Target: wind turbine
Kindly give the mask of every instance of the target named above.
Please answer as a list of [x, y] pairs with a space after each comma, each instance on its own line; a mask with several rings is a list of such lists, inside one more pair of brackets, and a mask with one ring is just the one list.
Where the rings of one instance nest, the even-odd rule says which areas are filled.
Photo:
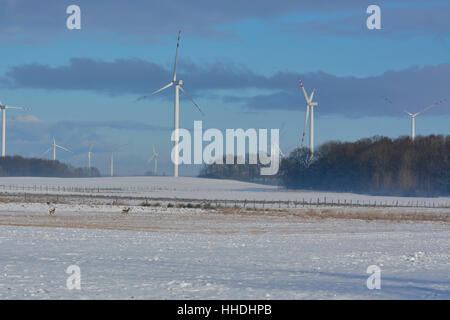
[[3, 104], [0, 100], [0, 109], [2, 112], [2, 140], [1, 153], [1, 157], [4, 158], [6, 154], [5, 155], [6, 145], [6, 109], [12, 109], [27, 110], [31, 110], [28, 108], [11, 106]]
[[88, 152], [88, 169], [90, 173], [91, 167], [91, 161], [92, 151], [93, 145], [91, 145]]
[[180, 30], [178, 34], [176, 53], [175, 61], [174, 66], [173, 80], [168, 84], [161, 88], [146, 96], [141, 97], [137, 99], [138, 101], [144, 99], [160, 92], [170, 87], [174, 86], [175, 93], [174, 102], [174, 132], [175, 136], [174, 147], [174, 157], [175, 155], [174, 164], [174, 176], [178, 178], [178, 168], [179, 150], [178, 145], [179, 141], [179, 135], [178, 131], [179, 127], [179, 91], [181, 91], [194, 105], [199, 111], [203, 114], [202, 110], [200, 108], [187, 92], [182, 88], [183, 80], [177, 80], [176, 74], [177, 68], [179, 47], [181, 34]]
[[[442, 99], [442, 100], [436, 102], [426, 107], [420, 111], [415, 113], [412, 113], [404, 109], [400, 108], [398, 108], [411, 117], [411, 141], [414, 142], [415, 138], [415, 118], [427, 110], [440, 104], [446, 101], [446, 99]], [[392, 101], [387, 98], [385, 98], [386, 101], [391, 104], [394, 105]]]
[[315, 88], [313, 90], [310, 96], [309, 97], [304, 87], [302, 80], [299, 77], [299, 82], [304, 96], [306, 101], [307, 106], [307, 110], [306, 110], [304, 127], [302, 139], [302, 145], [303, 145], [306, 129], [310, 117], [311, 120], [310, 125], [309, 139], [310, 137], [310, 147], [311, 159], [313, 158], [314, 152], [314, 107], [319, 105], [318, 104], [317, 102], [312, 102], [313, 96], [314, 98]]
[[114, 175], [114, 152], [111, 152], [110, 163], [110, 176], [113, 177]]
[[274, 150], [275, 152], [275, 154], [282, 154], [280, 155], [284, 157], [286, 156], [285, 154], [280, 147], [276, 142], [272, 142], [271, 146], [271, 150]]
[[55, 138], [53, 136], [53, 142], [51, 147], [41, 155], [45, 155], [46, 154], [53, 149], [53, 161], [57, 160], [56, 159], [56, 149], [58, 148], [67, 152], [73, 153], [72, 152], [72, 151], [66, 148], [56, 144]]
[[157, 163], [159, 156], [160, 155], [156, 152], [155, 147], [153, 144], [153, 152], [152, 156], [148, 159], [147, 163], [150, 163], [153, 159], [154, 163], [154, 174], [156, 177], [157, 173]]
[[114, 154], [115, 150], [117, 152], [122, 148], [128, 145], [129, 145], [129, 141], [128, 143], [117, 146], [112, 149], [110, 157], [110, 176], [113, 177], [114, 175]]

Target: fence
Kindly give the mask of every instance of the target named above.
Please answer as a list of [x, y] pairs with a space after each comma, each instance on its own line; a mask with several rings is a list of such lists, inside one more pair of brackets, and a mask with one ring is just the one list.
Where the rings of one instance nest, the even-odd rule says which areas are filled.
[[114, 204], [153, 205], [159, 202], [163, 202], [166, 204], [189, 206], [218, 207], [230, 207], [252, 209], [272, 209], [276, 208], [281, 209], [300, 208], [323, 207], [373, 207], [388, 208], [392, 207], [417, 208], [450, 208], [450, 202], [433, 199], [428, 200], [408, 199], [398, 199], [394, 198], [390, 199], [338, 199], [323, 197], [304, 197], [300, 199], [290, 200], [268, 200], [246, 199], [233, 200], [219, 199], [203, 199], [168, 197], [158, 197], [129, 195], [123, 193], [130, 192], [149, 192], [156, 190], [143, 187], [123, 188], [108, 188], [71, 186], [52, 186], [30, 185], [26, 186], [10, 185], [0, 185], [0, 196], [5, 197], [13, 198], [26, 201], [42, 201], [88, 203], [99, 202]]

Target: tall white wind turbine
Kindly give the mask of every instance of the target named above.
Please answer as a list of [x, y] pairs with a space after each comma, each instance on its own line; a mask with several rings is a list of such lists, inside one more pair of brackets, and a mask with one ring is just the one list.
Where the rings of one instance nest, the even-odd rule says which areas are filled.
[[315, 90], [314, 88], [310, 96], [309, 97], [304, 87], [302, 80], [299, 77], [299, 82], [305, 99], [306, 101], [307, 107], [305, 115], [305, 120], [303, 133], [302, 138], [302, 145], [303, 145], [305, 134], [309, 119], [310, 117], [310, 125], [309, 129], [310, 129], [309, 135], [310, 141], [310, 147], [311, 159], [313, 158], [314, 150], [314, 107], [319, 105], [318, 104], [317, 102], [312, 102], [314, 96]]
[[154, 174], [156, 177], [157, 173], [157, 162], [159, 157], [159, 153], [156, 152], [155, 147], [153, 144], [153, 151], [152, 156], [148, 159], [147, 163], [151, 163], [149, 162], [154, 161]]
[[176, 53], [174, 67], [173, 79], [170, 83], [148, 95], [138, 98], [138, 100], [144, 99], [160, 92], [170, 87], [174, 86], [175, 93], [174, 110], [174, 131], [175, 135], [174, 148], [174, 176], [178, 178], [178, 168], [179, 150], [178, 143], [179, 137], [178, 133], [179, 125], [179, 91], [181, 91], [194, 105], [199, 111], [203, 114], [202, 110], [186, 91], [182, 88], [183, 80], [177, 80], [176, 74], [177, 70], [178, 56], [180, 40], [181, 35], [181, 31], [179, 31], [178, 35]]
[[[445, 102], [446, 100], [447, 99], [443, 99], [441, 100], [436, 102], [426, 107], [420, 111], [415, 113], [412, 113], [404, 109], [400, 108], [402, 111], [411, 117], [411, 141], [414, 142], [415, 138], [415, 119], [416, 117], [429, 109], [438, 105]], [[391, 104], [394, 105], [392, 101], [387, 98], [385, 98], [386, 101]]]
[[53, 142], [50, 148], [41, 155], [44, 155], [53, 150], [53, 159], [55, 162], [56, 158], [56, 149], [58, 148], [67, 152], [73, 153], [72, 152], [72, 151], [68, 149], [57, 144], [56, 143], [55, 138], [53, 138]]
[[6, 155], [6, 109], [12, 109], [27, 110], [31, 110], [28, 108], [11, 106], [3, 104], [0, 100], [0, 109], [2, 112], [2, 141], [1, 152], [1, 156], [3, 159]]

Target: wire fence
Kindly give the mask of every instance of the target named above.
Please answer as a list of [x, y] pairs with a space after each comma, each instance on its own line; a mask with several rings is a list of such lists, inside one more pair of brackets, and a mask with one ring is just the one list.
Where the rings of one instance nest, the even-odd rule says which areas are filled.
[[0, 185], [0, 197], [12, 198], [27, 202], [63, 202], [84, 204], [97, 203], [150, 206], [155, 205], [216, 208], [223, 207], [229, 207], [249, 209], [285, 209], [323, 207], [373, 207], [388, 208], [392, 207], [401, 208], [450, 208], [450, 202], [443, 199], [432, 198], [424, 200], [415, 198], [398, 200], [398, 198], [386, 199], [348, 199], [312, 196], [294, 200], [244, 199], [205, 199], [135, 195], [129, 193], [150, 193], [155, 190], [143, 187], [111, 188], [68, 186], [16, 185]]

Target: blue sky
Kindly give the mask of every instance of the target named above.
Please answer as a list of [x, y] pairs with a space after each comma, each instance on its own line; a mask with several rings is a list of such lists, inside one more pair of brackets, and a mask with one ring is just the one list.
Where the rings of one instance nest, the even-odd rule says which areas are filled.
[[[40, 157], [54, 135], [58, 143], [74, 150], [74, 154], [57, 153], [59, 159], [77, 166], [86, 166], [88, 148], [93, 145], [93, 165], [107, 174], [109, 153], [115, 150], [117, 175], [141, 174], [152, 168], [145, 164], [154, 143], [160, 154], [159, 171], [171, 174], [170, 151], [170, 134], [173, 123], [173, 91], [139, 102], [133, 100], [170, 82], [178, 29], [182, 30], [179, 77], [184, 80], [186, 89], [206, 113], [204, 117], [185, 99], [181, 98], [181, 127], [192, 128], [194, 120], [203, 120], [205, 128], [281, 128], [280, 146], [286, 151], [298, 146], [303, 127], [305, 104], [296, 79], [301, 75], [308, 90], [316, 86], [316, 144], [338, 139], [348, 141], [376, 135], [395, 137], [410, 134], [410, 122], [408, 117], [383, 101], [384, 95], [409, 111], [417, 111], [441, 98], [448, 98], [450, 79], [450, 4], [446, 1], [366, 1], [354, 0], [332, 1], [258, 1], [258, 5], [234, 1], [132, 1], [105, 0], [64, 1], [1, 0], [0, 5], [0, 100], [7, 104], [31, 107], [32, 112], [11, 111], [7, 113], [7, 153]], [[449, 134], [450, 107], [448, 103], [430, 110], [416, 120], [416, 134]], [[82, 30], [66, 30], [66, 7], [75, 3], [81, 7]], [[371, 3], [381, 6], [382, 30], [366, 29], [366, 9]], [[196, 168], [183, 166], [180, 174], [195, 175]]]

